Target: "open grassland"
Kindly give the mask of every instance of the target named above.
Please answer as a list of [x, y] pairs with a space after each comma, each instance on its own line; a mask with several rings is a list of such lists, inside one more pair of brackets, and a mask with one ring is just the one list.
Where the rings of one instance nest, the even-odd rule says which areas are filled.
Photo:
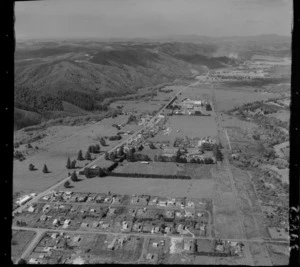
[[179, 172], [183, 170], [184, 166], [184, 164], [169, 162], [161, 163], [163, 162], [149, 162], [149, 164], [143, 164], [139, 162], [124, 162], [119, 165], [119, 166], [115, 171], [115, 172], [122, 173], [136, 173], [151, 174], [172, 175], [177, 175], [178, 173]]
[[36, 233], [33, 231], [17, 230], [13, 230], [12, 232], [11, 251], [11, 257], [13, 262], [15, 262], [22, 254], [22, 253], [34, 237]]
[[[47, 128], [42, 132], [47, 135], [42, 139], [31, 143], [33, 148], [29, 149], [22, 145], [16, 150], [18, 150], [25, 154], [26, 159], [23, 161], [14, 160], [13, 173], [13, 191], [16, 192], [21, 191], [25, 193], [32, 192], [40, 192], [53, 185], [66, 177], [70, 170], [66, 169], [66, 164], [68, 156], [72, 160], [77, 158], [78, 151], [82, 150], [84, 156], [89, 145], [99, 143], [97, 137], [116, 135], [118, 130], [110, 125], [123, 122], [127, 116], [120, 116], [114, 119], [105, 119], [98, 123], [92, 123], [81, 126], [55, 126]], [[106, 151], [115, 145], [120, 141], [107, 141], [107, 146], [101, 147], [101, 151]], [[18, 141], [24, 139], [24, 135], [29, 133], [16, 132], [15, 140]], [[45, 163], [51, 173], [46, 174], [42, 173], [42, 169]], [[29, 171], [28, 167], [31, 162], [38, 169], [34, 171]], [[82, 167], [89, 161], [77, 161], [76, 166]], [[92, 155], [94, 159], [98, 154]], [[38, 149], [34, 148], [38, 145]]]
[[279, 94], [276, 94], [264, 92], [249, 92], [249, 90], [243, 90], [243, 88], [238, 87], [238, 90], [223, 90], [223, 86], [217, 87], [215, 86], [217, 90], [215, 90], [215, 95], [217, 103], [218, 109], [220, 111], [224, 111], [229, 110], [235, 108], [233, 107], [241, 106], [244, 104], [253, 102], [257, 101], [266, 100], [280, 96]]
[[[143, 194], [167, 197], [165, 196], [176, 197], [184, 197], [199, 198], [199, 196], [204, 197], [211, 197], [213, 193], [214, 183], [213, 179], [203, 180], [182, 180], [178, 179], [174, 180], [164, 179], [132, 178], [110, 177], [100, 178], [85, 179], [76, 183], [72, 183], [73, 186], [72, 191], [77, 192], [85, 192], [106, 193], [109, 191], [114, 193], [134, 195], [135, 194]], [[58, 189], [64, 190], [63, 185]]]
[[132, 101], [117, 101], [111, 104], [111, 107], [114, 108], [117, 106], [123, 106], [123, 111], [126, 112], [134, 112], [138, 111], [140, 113], [152, 113], [157, 111], [167, 102], [163, 101], [151, 101], [139, 100], [136, 100]]
[[272, 244], [268, 244], [269, 252], [270, 257], [273, 265], [280, 266], [288, 265], [289, 263], [289, 246], [285, 245]]

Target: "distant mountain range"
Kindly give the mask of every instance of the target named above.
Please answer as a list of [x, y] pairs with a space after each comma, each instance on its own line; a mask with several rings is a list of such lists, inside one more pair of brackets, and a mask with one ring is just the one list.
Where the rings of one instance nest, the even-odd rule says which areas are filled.
[[[42, 119], [60, 115], [69, 115], [73, 116], [107, 108], [103, 103], [106, 98], [121, 96], [137, 92], [139, 88], [148, 87], [167, 82], [171, 82], [177, 79], [189, 79], [195, 75], [195, 71], [203, 72], [210, 68], [218, 68], [236, 64], [238, 60], [250, 57], [255, 54], [259, 54], [283, 56], [289, 55], [290, 41], [287, 37], [273, 35], [269, 36], [247, 37], [230, 37], [218, 38], [198, 36], [174, 36], [168, 37], [164, 40], [112, 40], [103, 42], [96, 40], [36, 40], [18, 41], [16, 45], [15, 58], [15, 105], [17, 109], [15, 115], [15, 129], [39, 122]], [[28, 123], [24, 123], [27, 119]]]

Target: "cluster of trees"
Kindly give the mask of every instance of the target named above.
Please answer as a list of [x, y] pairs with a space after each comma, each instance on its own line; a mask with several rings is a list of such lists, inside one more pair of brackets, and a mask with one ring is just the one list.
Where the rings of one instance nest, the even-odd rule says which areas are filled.
[[167, 175], [155, 174], [151, 174], [133, 173], [118, 173], [112, 172], [108, 175], [116, 177], [124, 177], [141, 178], [146, 178], [163, 179], [191, 179], [191, 177], [190, 176], [178, 175]]
[[156, 148], [152, 142], [149, 143], [149, 148], [152, 149], [156, 149]]
[[104, 177], [108, 175], [118, 166], [118, 162], [115, 162], [107, 168], [102, 168], [98, 166], [97, 168], [92, 168], [94, 169], [88, 168], [88, 167], [84, 169], [84, 170], [80, 172], [81, 175], [85, 175], [86, 178], [92, 178], [96, 176], [100, 177]]
[[72, 162], [68, 156], [68, 158], [66, 166], [67, 169], [75, 169], [76, 167], [76, 162], [75, 158]]
[[173, 99], [166, 108], [166, 109], [170, 109], [170, 106], [174, 103], [177, 98], [177, 97], [176, 95]]
[[35, 166], [31, 163], [29, 165], [29, 170], [32, 171], [36, 170]]
[[24, 104], [27, 107], [32, 110], [44, 111], [63, 110], [63, 107], [62, 102], [59, 98], [46, 93], [37, 91], [27, 87], [26, 88], [17, 86], [14, 93], [15, 98], [15, 102], [17, 102], [22, 105]]
[[95, 154], [100, 153], [100, 145], [98, 144], [94, 145], [90, 145], [88, 148], [88, 152], [90, 153], [94, 153]]
[[17, 149], [14, 153], [13, 157], [16, 159], [20, 160], [21, 161], [25, 160], [25, 157], [22, 152], [18, 151]]
[[92, 160], [91, 155], [89, 151], [86, 152], [85, 157], [83, 157], [82, 152], [82, 150], [79, 150], [77, 158], [77, 160], [82, 161], [85, 159], [86, 160]]
[[111, 141], [118, 140], [122, 139], [122, 136], [120, 135], [116, 135], [114, 136], [110, 136], [109, 139]]
[[[168, 157], [161, 155], [155, 155], [154, 157], [154, 161], [159, 162], [171, 162], [184, 163], [188, 163], [187, 157], [180, 155], [179, 157], [178, 154], [172, 157]], [[215, 161], [211, 158], [205, 157], [207, 158], [192, 158], [189, 162], [190, 163], [207, 164], [213, 164], [214, 162]]]
[[206, 110], [208, 111], [212, 111], [212, 107], [209, 103], [207, 104], [206, 105]]
[[216, 144], [213, 146], [213, 154], [217, 161], [223, 161], [223, 155], [220, 149], [220, 145]]

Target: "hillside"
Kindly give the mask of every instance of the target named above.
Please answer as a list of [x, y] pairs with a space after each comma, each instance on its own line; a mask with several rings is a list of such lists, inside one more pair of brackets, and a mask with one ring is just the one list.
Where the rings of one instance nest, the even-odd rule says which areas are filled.
[[[15, 100], [18, 118], [30, 117], [25, 111], [33, 112], [39, 115], [34, 119], [26, 120], [30, 126], [42, 118], [47, 119], [68, 114], [72, 116], [97, 111], [107, 110], [108, 106], [104, 103], [105, 99], [125, 96], [129, 94], [139, 94], [139, 89], [180, 80], [186, 80], [206, 71], [207, 68], [220, 68], [236, 64], [237, 58], [230, 55], [234, 52], [247, 57], [262, 53], [266, 50], [282, 55], [286, 53], [287, 45], [286, 38], [276, 37], [271, 38], [261, 37], [256, 41], [252, 41], [246, 38], [238, 39], [233, 44], [232, 39], [225, 38], [221, 43], [219, 38], [202, 38], [202, 43], [170, 42], [162, 43], [158, 41], [149, 41], [137, 42], [126, 40], [119, 42], [106, 42], [82, 40], [54, 41], [27, 41], [17, 42], [15, 56]], [[17, 119], [16, 128], [24, 127], [24, 123], [19, 124]], [[241, 49], [245, 42], [249, 44], [246, 48]], [[270, 41], [275, 38], [275, 40], [270, 49]]]

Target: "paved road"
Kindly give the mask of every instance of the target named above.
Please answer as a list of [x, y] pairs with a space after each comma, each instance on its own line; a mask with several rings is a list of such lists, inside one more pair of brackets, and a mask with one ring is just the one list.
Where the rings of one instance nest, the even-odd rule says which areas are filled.
[[[108, 153], [112, 152], [119, 147], [126, 144], [129, 140], [135, 137], [142, 131], [148, 127], [152, 125], [157, 118], [166, 108], [174, 99], [176, 97], [184, 90], [191, 86], [193, 86], [197, 84], [199, 82], [195, 82], [185, 87], [181, 90], [177, 92], [163, 108], [159, 111], [157, 113], [145, 126], [138, 130], [136, 132], [129, 136], [124, 140], [119, 143], [109, 150]], [[48, 194], [53, 190], [63, 184], [70, 179], [70, 176], [69, 176], [44, 191], [40, 193], [36, 196], [34, 197], [24, 205], [14, 210], [13, 213], [14, 214], [21, 211], [27, 206], [35, 202], [42, 197]], [[84, 170], [84, 168], [93, 166], [95, 164], [102, 159], [105, 155], [103, 154], [85, 166], [81, 169], [79, 170]]]
[[[208, 240], [216, 240], [216, 238], [210, 237], [203, 237], [199, 236], [191, 237], [168, 234], [169, 235], [160, 234], [156, 234], [136, 233], [132, 232], [124, 233], [126, 232], [116, 233], [110, 232], [99, 230], [101, 229], [89, 230], [90, 229], [83, 230], [79, 230], [57, 229], [37, 228], [25, 227], [13, 226], [12, 229], [15, 230], [28, 230], [35, 231], [40, 233], [51, 232], [62, 232], [66, 233], [85, 234], [100, 234], [121, 235], [131, 235], [135, 236], [152, 237], [163, 238], [167, 237], [191, 239]], [[246, 238], [237, 239], [221, 238], [221, 240], [228, 240], [234, 242], [244, 242], [242, 243], [252, 242], [265, 243], [263, 242], [274, 243], [289, 244], [290, 242], [289, 241], [279, 240], [274, 240], [265, 238], [265, 239], [259, 238], [261, 239], [244, 239]]]

